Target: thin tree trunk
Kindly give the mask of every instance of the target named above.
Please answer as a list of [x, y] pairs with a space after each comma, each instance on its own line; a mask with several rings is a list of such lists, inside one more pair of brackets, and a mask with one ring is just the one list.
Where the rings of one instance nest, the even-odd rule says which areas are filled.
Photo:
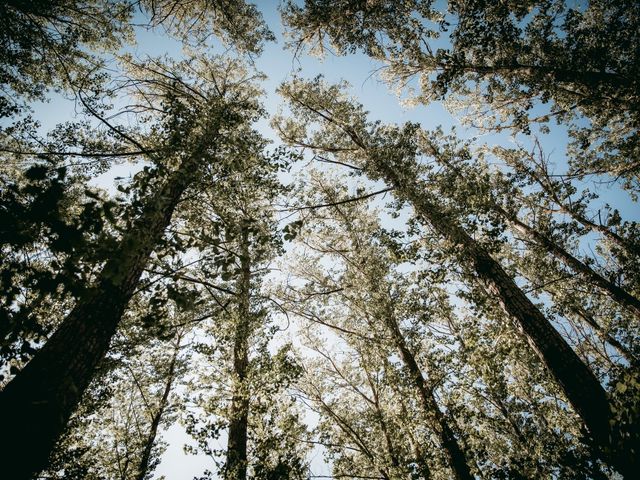
[[493, 204], [492, 208], [505, 217], [505, 218], [515, 230], [545, 249], [564, 264], [580, 275], [588, 281], [602, 290], [616, 302], [631, 311], [638, 318], [640, 318], [640, 300], [604, 277], [549, 238], [523, 222], [514, 215], [509, 213], [497, 204]]
[[[636, 317], [640, 318], [640, 300], [622, 288], [605, 278], [586, 264], [577, 258], [552, 239], [520, 220], [518, 216], [507, 211], [496, 202], [491, 200], [489, 207], [504, 218], [511, 226], [515, 230], [533, 242], [544, 248], [565, 265], [602, 290], [615, 301], [632, 312]], [[566, 212], [586, 225], [598, 230], [599, 232], [608, 234], [608, 238], [623, 242], [623, 239], [607, 229], [597, 225], [574, 212], [565, 209], [560, 200], [555, 193], [537, 174], [532, 173], [533, 177], [551, 198]], [[438, 153], [436, 148], [432, 147], [439, 162], [445, 165], [451, 170], [462, 176], [460, 170], [444, 157]], [[631, 246], [624, 242], [623, 247], [630, 251]], [[527, 168], [522, 163], [522, 168]]]
[[618, 234], [610, 229], [604, 226], [594, 222], [588, 219], [571, 208], [566, 206], [558, 200], [554, 199], [559, 208], [562, 212], [567, 214], [580, 223], [595, 232], [599, 233], [603, 236], [629, 253], [637, 257], [640, 257], [640, 248], [632, 242], [622, 237]]
[[607, 227], [598, 223], [593, 222], [583, 215], [570, 205], [566, 205], [564, 201], [559, 196], [553, 186], [553, 182], [550, 178], [546, 166], [543, 164], [539, 165], [542, 171], [541, 175], [537, 173], [534, 169], [529, 168], [524, 162], [517, 161], [518, 166], [524, 169], [558, 207], [559, 211], [568, 215], [579, 223], [593, 231], [598, 233], [633, 256], [640, 257], [640, 246], [631, 240], [624, 238]]
[[380, 406], [378, 392], [374, 385], [369, 372], [365, 370], [365, 374], [373, 397], [373, 401], [377, 420], [384, 437], [387, 450], [391, 463], [392, 468], [396, 468], [400, 466], [400, 463], [386, 422], [384, 417], [384, 413]]
[[248, 363], [248, 340], [251, 325], [250, 298], [250, 292], [251, 270], [248, 233], [246, 226], [243, 226], [240, 242], [240, 277], [238, 281], [238, 315], [233, 348], [233, 368], [234, 378], [228, 435], [227, 456], [225, 470], [225, 479], [230, 480], [245, 480], [247, 475], [247, 438], [249, 407], [249, 401], [246, 382]]
[[[379, 464], [373, 452], [369, 449], [367, 445], [354, 429], [343, 419], [331, 409], [329, 405], [325, 403], [319, 393], [316, 397], [317, 401], [321, 404], [322, 408], [329, 416], [335, 420], [337, 426], [349, 437], [357, 444], [360, 451], [371, 463], [372, 469], [377, 464]], [[377, 466], [377, 470], [384, 480], [392, 480], [388, 472], [383, 468]]]
[[635, 367], [640, 367], [640, 360], [626, 347], [619, 341], [609, 333], [605, 331], [602, 327], [589, 312], [580, 307], [573, 307], [571, 310], [580, 320], [588, 325], [596, 334], [603, 341], [610, 344], [629, 364]]
[[431, 474], [429, 469], [427, 456], [422, 449], [418, 444], [415, 439], [411, 434], [411, 443], [414, 457], [415, 457], [417, 468], [416, 472], [422, 480], [431, 480]]
[[465, 455], [448, 423], [439, 408], [431, 390], [425, 380], [414, 356], [407, 346], [404, 338], [395, 320], [391, 315], [387, 315], [385, 321], [395, 344], [401, 355], [403, 362], [418, 393], [425, 414], [431, 421], [431, 426], [438, 436], [448, 463], [453, 472], [455, 478], [459, 480], [474, 480]]
[[144, 212], [129, 232], [124, 235], [117, 253], [112, 256], [101, 271], [97, 284], [69, 313], [58, 329], [28, 364], [0, 393], [0, 411], [4, 412], [3, 433], [0, 437], [1, 464], [4, 475], [13, 480], [27, 480], [45, 467], [50, 453], [94, 375], [98, 363], [104, 358], [128, 301], [135, 291], [150, 254], [161, 239], [165, 229], [183, 192], [194, 179], [201, 156], [200, 152], [187, 159], [168, 179], [159, 192], [150, 199]]
[[138, 468], [138, 472], [136, 476], [136, 480], [144, 480], [148, 472], [152, 449], [155, 443], [160, 423], [163, 415], [168, 405], [169, 396], [172, 389], [176, 374], [176, 367], [178, 358], [180, 351], [180, 345], [182, 338], [182, 333], [179, 333], [177, 336], [173, 354], [169, 366], [164, 390], [157, 409], [152, 416], [152, 420]]
[[[425, 380], [414, 356], [407, 346], [403, 335], [399, 328], [392, 311], [387, 311], [384, 321], [392, 337], [396, 348], [400, 353], [404, 364], [418, 392], [426, 418], [430, 419], [432, 428], [439, 438], [448, 464], [457, 480], [473, 480], [475, 476], [472, 475], [463, 451], [457, 441], [454, 434], [437, 404], [431, 390]], [[337, 210], [343, 219], [352, 236], [355, 245], [359, 245], [359, 235], [350, 226], [349, 218], [336, 206]], [[373, 280], [373, 290], [380, 295], [385, 295], [377, 286], [377, 279]], [[382, 302], [388, 306], [387, 300], [383, 298]], [[393, 310], [388, 308], [384, 310]]]

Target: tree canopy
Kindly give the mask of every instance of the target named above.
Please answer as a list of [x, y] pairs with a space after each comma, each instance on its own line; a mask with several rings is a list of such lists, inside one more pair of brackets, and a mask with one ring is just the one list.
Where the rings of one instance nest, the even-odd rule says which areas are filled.
[[[637, 475], [640, 444], [640, 233], [637, 212], [640, 172], [638, 160], [640, 7], [635, 1], [475, 1], [285, 0], [262, 5], [240, 0], [101, 0], [9, 1], [0, 4], [0, 405], [0, 471], [10, 479], [141, 480], [183, 478], [245, 480], [338, 478], [443, 480], [555, 478], [632, 479]], [[348, 82], [342, 76], [383, 84], [403, 117]], [[332, 71], [331, 58], [345, 57], [345, 71]], [[50, 113], [47, 104], [72, 107]]]

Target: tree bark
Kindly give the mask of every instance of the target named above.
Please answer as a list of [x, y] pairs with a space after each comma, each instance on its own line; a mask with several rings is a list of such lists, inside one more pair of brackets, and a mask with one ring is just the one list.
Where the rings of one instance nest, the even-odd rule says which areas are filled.
[[389, 312], [385, 319], [387, 327], [391, 334], [396, 347], [400, 353], [404, 364], [417, 391], [426, 417], [431, 420], [431, 426], [437, 435], [442, 446], [447, 462], [452, 470], [455, 478], [459, 480], [474, 480], [465, 455], [448, 423], [439, 408], [431, 390], [427, 384], [413, 354], [409, 349], [393, 315]]
[[445, 214], [437, 203], [429, 199], [424, 189], [417, 181], [405, 180], [414, 168], [404, 160], [392, 166], [385, 157], [368, 154], [367, 170], [376, 177], [381, 178], [394, 187], [399, 197], [412, 204], [417, 214], [439, 234], [459, 256], [462, 265], [484, 288], [488, 294], [497, 300], [507, 315], [524, 334], [532, 347], [562, 389], [570, 403], [583, 420], [593, 440], [600, 446], [606, 449], [610, 444], [609, 433], [609, 421], [611, 413], [607, 394], [591, 370], [580, 359], [558, 332], [504, 270], [501, 265], [458, 224], [455, 219]]
[[184, 191], [194, 179], [202, 154], [195, 153], [170, 176], [157, 194], [150, 199], [143, 214], [121, 240], [118, 251], [103, 267], [95, 286], [85, 298], [81, 299], [63, 321], [58, 329], [28, 364], [0, 393], [0, 411], [4, 412], [3, 428], [4, 434], [0, 436], [0, 454], [3, 473], [13, 480], [27, 480], [45, 467], [50, 453], [94, 375], [96, 367], [104, 357], [129, 300], [135, 291], [150, 255], [161, 238]]
[[138, 472], [136, 476], [136, 480], [144, 480], [148, 471], [151, 458], [151, 453], [155, 442], [162, 417], [168, 405], [169, 396], [172, 389], [176, 374], [176, 367], [178, 358], [180, 351], [180, 343], [182, 339], [182, 333], [179, 333], [177, 336], [173, 354], [170, 362], [164, 390], [157, 409], [152, 416], [152, 420], [138, 468]]
[[250, 298], [251, 266], [250, 259], [248, 231], [244, 226], [240, 236], [240, 275], [237, 288], [238, 302], [238, 315], [233, 348], [233, 368], [234, 380], [230, 413], [226, 464], [224, 473], [227, 480], [245, 480], [247, 475], [247, 446], [249, 403], [246, 380], [248, 365], [248, 341], [251, 325]]

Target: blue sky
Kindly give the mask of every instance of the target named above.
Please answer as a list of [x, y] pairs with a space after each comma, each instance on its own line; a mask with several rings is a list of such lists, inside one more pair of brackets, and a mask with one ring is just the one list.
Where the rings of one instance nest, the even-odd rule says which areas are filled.
[[[276, 0], [262, 0], [258, 5], [271, 29], [276, 35], [278, 41], [267, 44], [263, 54], [256, 61], [257, 69], [266, 74], [264, 104], [270, 116], [276, 113], [282, 101], [275, 92], [278, 86], [296, 73], [309, 79], [321, 73], [331, 82], [346, 79], [352, 86], [351, 93], [361, 101], [370, 112], [371, 119], [379, 119], [387, 123], [420, 122], [426, 130], [441, 125], [447, 130], [456, 125], [462, 137], [470, 136], [474, 133], [467, 130], [438, 104], [403, 109], [394, 93], [375, 76], [380, 64], [360, 54], [340, 57], [330, 54], [322, 61], [305, 55], [297, 59], [293, 59], [293, 52], [284, 49], [284, 41]], [[183, 442], [186, 438], [179, 427], [172, 427], [164, 438], [171, 444], [156, 474], [170, 479], [191, 477], [202, 473], [204, 468], [213, 468], [212, 464], [202, 459], [184, 456], [181, 451]], [[138, 35], [138, 44], [133, 53], [139, 56], [168, 54], [174, 56], [180, 56], [180, 46], [160, 32], [139, 30]], [[52, 95], [49, 103], [33, 105], [36, 116], [42, 123], [45, 130], [58, 123], [74, 116], [74, 103], [59, 96]], [[640, 211], [624, 192], [614, 185], [586, 184], [602, 195], [601, 203], [610, 203], [621, 210], [624, 219], [640, 219]], [[566, 138], [564, 130], [559, 127], [552, 127], [552, 134], [541, 139], [546, 150], [558, 165], [562, 165]], [[98, 180], [99, 185], [112, 192], [114, 177], [127, 177], [134, 169], [129, 163], [117, 166]], [[512, 142], [508, 135], [482, 137], [483, 141], [508, 145]], [[257, 125], [263, 134], [277, 143], [277, 139], [265, 119]], [[321, 462], [315, 460], [316, 474], [322, 474]]]

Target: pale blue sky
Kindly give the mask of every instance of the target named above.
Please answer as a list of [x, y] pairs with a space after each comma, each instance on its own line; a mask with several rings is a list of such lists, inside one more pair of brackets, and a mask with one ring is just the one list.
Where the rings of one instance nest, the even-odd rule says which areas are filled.
[[[255, 60], [257, 68], [268, 76], [263, 86], [266, 91], [264, 102], [269, 114], [276, 114], [281, 101], [274, 90], [296, 72], [308, 79], [322, 73], [328, 81], [347, 80], [352, 86], [351, 93], [359, 99], [371, 113], [371, 119], [379, 119], [387, 123], [420, 122], [426, 130], [441, 125], [447, 130], [454, 125], [458, 126], [460, 135], [466, 136], [471, 134], [437, 103], [428, 107], [420, 106], [412, 109], [402, 108], [394, 94], [376, 77], [375, 72], [381, 65], [360, 54], [341, 57], [329, 54], [323, 61], [306, 56], [295, 60], [291, 51], [285, 51], [277, 0], [265, 0], [257, 2], [268, 24], [277, 37], [277, 41], [267, 44], [263, 54]], [[211, 463], [192, 457], [185, 457], [181, 450], [185, 437], [179, 427], [172, 427], [166, 438], [171, 444], [157, 471], [157, 475], [164, 474], [169, 480], [188, 478], [201, 474], [205, 467], [213, 469]], [[138, 33], [138, 46], [134, 51], [139, 56], [167, 54], [175, 56], [180, 55], [180, 46], [175, 42], [163, 36], [161, 32], [140, 31]], [[46, 129], [73, 116], [74, 103], [52, 95], [50, 103], [33, 105], [36, 115]], [[592, 185], [602, 196], [602, 202], [608, 202], [620, 209], [625, 219], [640, 219], [640, 212], [636, 204], [632, 203], [626, 194], [613, 185]], [[552, 126], [552, 134], [541, 139], [546, 150], [557, 164], [562, 165], [565, 137], [563, 128]], [[129, 176], [132, 166], [124, 163], [100, 178], [100, 185], [111, 191], [114, 176]], [[508, 145], [511, 141], [508, 135], [482, 137], [487, 141]], [[260, 121], [259, 128], [263, 134], [277, 142], [275, 136], [268, 125], [268, 120]], [[317, 459], [314, 463], [314, 474], [328, 474], [322, 470]]]

